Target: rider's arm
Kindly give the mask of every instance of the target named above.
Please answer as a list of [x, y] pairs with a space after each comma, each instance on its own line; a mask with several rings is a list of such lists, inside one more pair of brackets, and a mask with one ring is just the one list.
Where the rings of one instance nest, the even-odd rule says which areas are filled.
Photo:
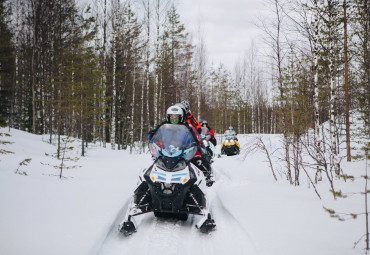
[[188, 113], [188, 119], [189, 117], [190, 124], [194, 126], [198, 134], [201, 134], [202, 131], [200, 123], [198, 122], [194, 116], [193, 114], [192, 116], [191, 112], [189, 115]]

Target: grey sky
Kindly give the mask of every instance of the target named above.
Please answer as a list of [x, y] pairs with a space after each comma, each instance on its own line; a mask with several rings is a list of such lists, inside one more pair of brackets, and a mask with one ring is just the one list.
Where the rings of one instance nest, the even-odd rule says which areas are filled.
[[208, 55], [209, 64], [213, 63], [217, 64], [221, 62], [227, 66], [232, 71], [235, 61], [247, 51], [251, 44], [252, 40], [258, 44], [258, 35], [262, 33], [253, 23], [257, 22], [257, 18], [263, 11], [263, 0], [177, 0], [177, 8], [182, 20], [185, 24], [187, 29], [195, 35], [199, 22], [205, 38]]

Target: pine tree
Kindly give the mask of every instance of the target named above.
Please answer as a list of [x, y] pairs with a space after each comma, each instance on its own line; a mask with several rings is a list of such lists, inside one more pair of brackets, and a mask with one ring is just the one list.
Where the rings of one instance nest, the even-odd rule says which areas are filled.
[[165, 25], [163, 38], [164, 42], [164, 61], [169, 61], [165, 64], [168, 69], [167, 77], [163, 77], [164, 86], [168, 89], [167, 93], [172, 96], [168, 100], [170, 104], [180, 101], [180, 91], [183, 91], [184, 84], [180, 84], [178, 77], [181, 77], [181, 71], [185, 61], [185, 56], [186, 40], [188, 35], [185, 31], [185, 27], [180, 21], [180, 17], [176, 10], [175, 6], [173, 4], [167, 14], [167, 22]]

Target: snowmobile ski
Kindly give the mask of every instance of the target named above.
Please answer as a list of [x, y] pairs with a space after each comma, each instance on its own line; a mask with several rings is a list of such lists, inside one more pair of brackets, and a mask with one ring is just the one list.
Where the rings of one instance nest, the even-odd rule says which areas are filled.
[[198, 228], [200, 232], [204, 233], [208, 233], [216, 229], [216, 225], [214, 220], [212, 219], [210, 214], [208, 214], [208, 216], [204, 218], [204, 220], [199, 221], [196, 227]]
[[131, 221], [131, 217], [130, 216], [128, 220], [123, 222], [121, 227], [120, 228], [120, 232], [126, 236], [128, 236], [137, 231], [135, 225], [133, 221]]

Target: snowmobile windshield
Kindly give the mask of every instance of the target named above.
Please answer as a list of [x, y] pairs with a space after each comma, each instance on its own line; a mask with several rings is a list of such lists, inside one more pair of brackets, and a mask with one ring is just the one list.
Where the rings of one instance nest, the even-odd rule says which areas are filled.
[[235, 132], [230, 130], [227, 130], [224, 135], [226, 137], [224, 138], [228, 140], [231, 139], [235, 139]]
[[157, 158], [162, 157], [184, 159], [187, 161], [189, 161], [194, 157], [197, 150], [197, 142], [194, 138], [189, 129], [185, 125], [167, 124], [163, 124], [157, 131], [153, 136], [149, 143], [149, 147], [152, 155]]

